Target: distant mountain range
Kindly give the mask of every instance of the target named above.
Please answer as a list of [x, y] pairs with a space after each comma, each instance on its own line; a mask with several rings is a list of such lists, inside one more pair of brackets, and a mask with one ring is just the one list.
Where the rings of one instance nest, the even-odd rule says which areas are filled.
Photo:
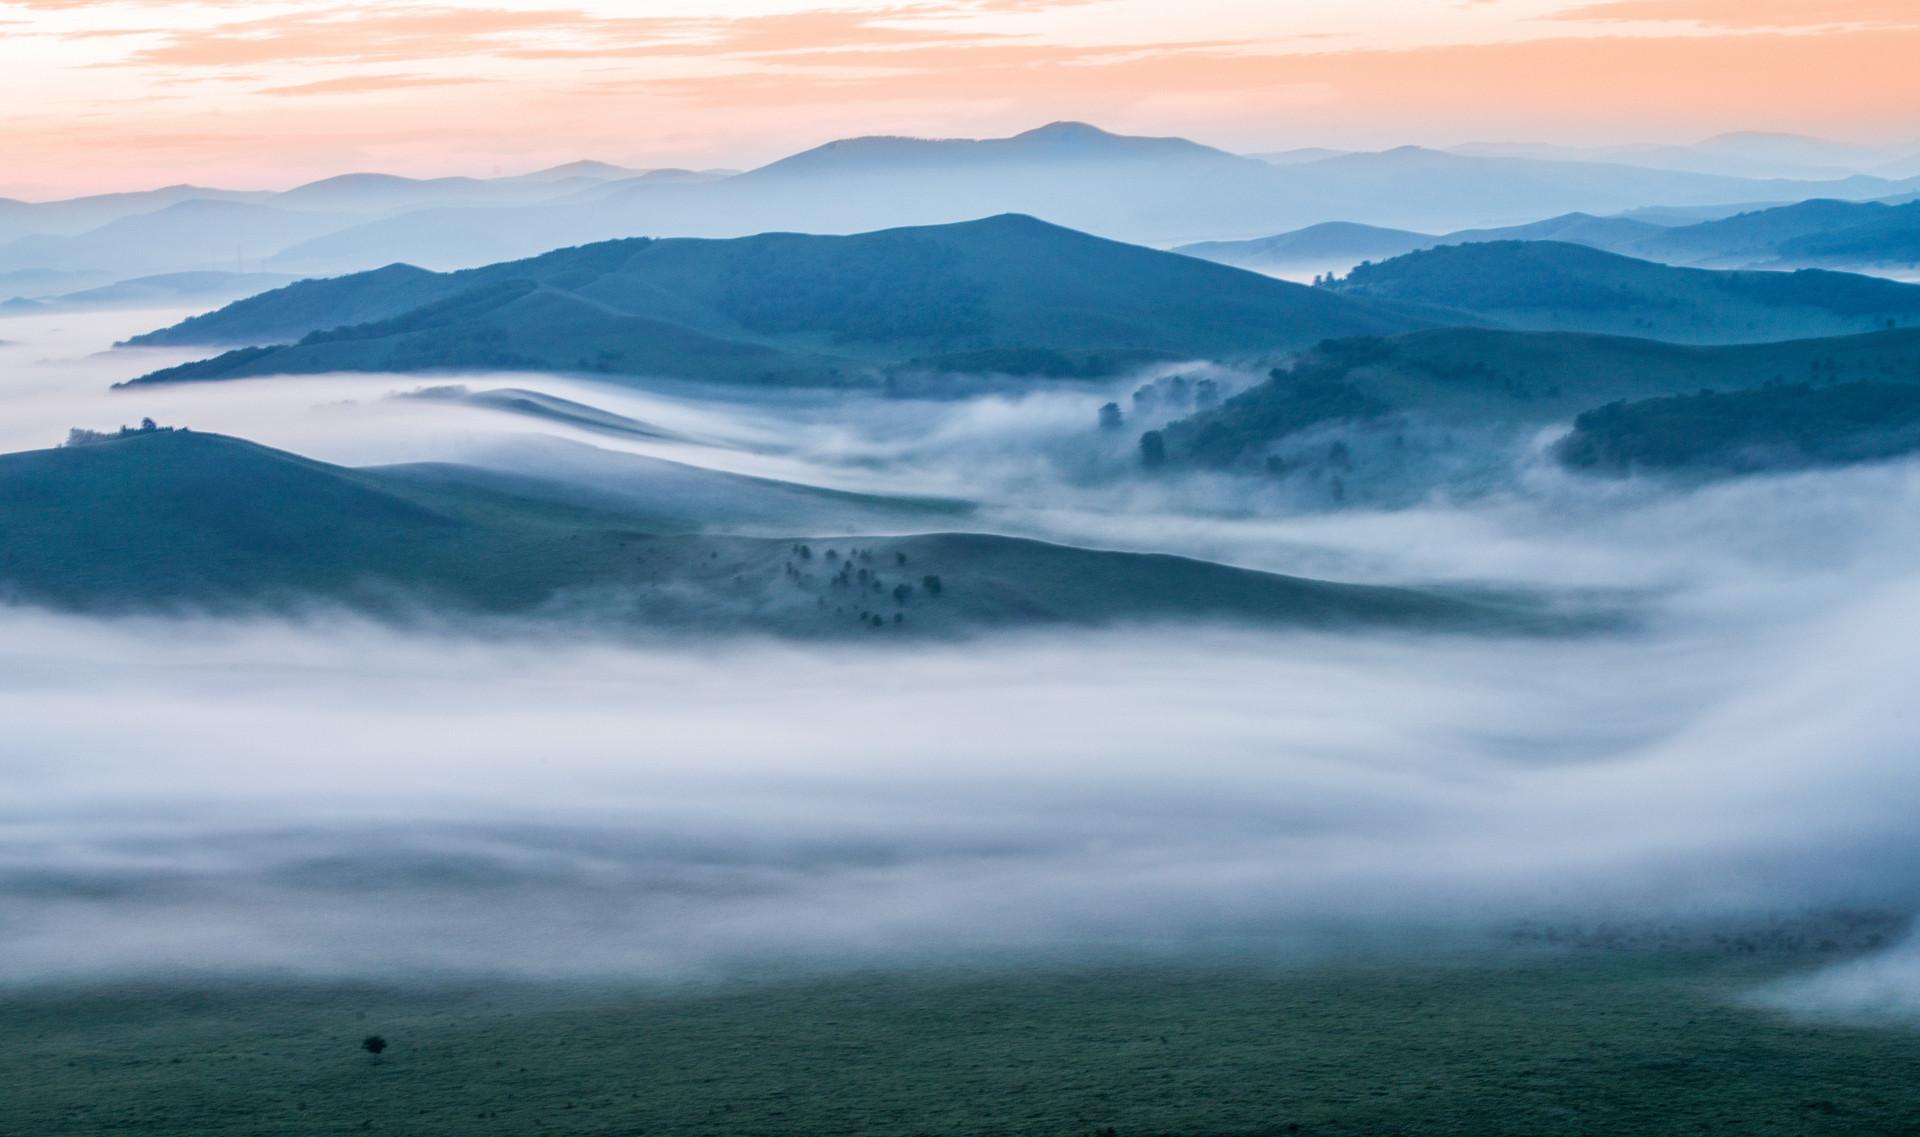
[[140, 308], [174, 308], [223, 304], [287, 285], [295, 279], [282, 274], [244, 274], [211, 271], [175, 273], [133, 278], [95, 287], [39, 296], [17, 296], [0, 302], [0, 315]]
[[1737, 177], [1764, 178], [1831, 179], [1860, 174], [1899, 177], [1899, 154], [1805, 135], [1771, 132], [1735, 132], [1712, 137], [1691, 145], [1633, 145], [1590, 147], [1538, 144], [1478, 143], [1452, 147], [1449, 152], [1468, 155], [1519, 157], [1618, 164]]
[[597, 162], [580, 162], [524, 175], [487, 179], [458, 177], [419, 179], [368, 173], [341, 175], [283, 191], [233, 191], [186, 185], [41, 203], [0, 199], [0, 274], [28, 269], [112, 274], [254, 269], [288, 246], [380, 218], [440, 206], [502, 206], [564, 201], [616, 182], [639, 184], [693, 184], [726, 176], [733, 171], [636, 170]]
[[[1860, 174], [1902, 179], [1917, 172], [1912, 155], [1898, 150], [1878, 149], [1799, 134], [1749, 131], [1718, 135], [1690, 145], [1652, 144], [1592, 146], [1519, 142], [1475, 142], [1445, 148], [1446, 153], [1472, 157], [1521, 158], [1562, 162], [1593, 163], [1756, 179], [1838, 179]], [[1250, 155], [1277, 165], [1291, 165], [1355, 152], [1321, 147]]]
[[1161, 245], [1342, 218], [1376, 225], [1415, 228], [1520, 223], [1573, 211], [1605, 213], [1646, 206], [1802, 200], [1813, 197], [1868, 199], [1919, 189], [1920, 184], [1862, 176], [1830, 180], [1746, 179], [1609, 164], [1466, 156], [1409, 147], [1380, 153], [1338, 154], [1281, 166], [1178, 140], [1119, 137], [1082, 124], [1059, 123], [1007, 139], [976, 141], [879, 138], [839, 141], [719, 182], [701, 186], [618, 185], [565, 208], [439, 209], [372, 223], [295, 245], [269, 263], [286, 270], [326, 272], [365, 267], [382, 255], [440, 269], [525, 255], [544, 248], [626, 234], [734, 236], [776, 228], [840, 234], [883, 225], [935, 224], [1001, 212], [1018, 212], [1117, 239]]
[[1574, 212], [1609, 214], [1651, 207], [1710, 207], [1826, 198], [1863, 201], [1920, 192], [1920, 179], [1876, 177], [1757, 178], [1552, 156], [1465, 154], [1406, 147], [1377, 153], [1300, 153], [1281, 163], [1244, 157], [1181, 139], [1126, 137], [1078, 123], [1058, 123], [1007, 138], [980, 140], [858, 138], [829, 143], [750, 171], [638, 171], [585, 162], [519, 177], [411, 179], [372, 174], [345, 175], [278, 194], [182, 188], [40, 204], [0, 201], [0, 273], [31, 269], [135, 275], [195, 270], [260, 271], [307, 275], [360, 272], [399, 260], [444, 271], [531, 256], [553, 248], [635, 236], [733, 237], [782, 230], [833, 234], [953, 222], [1012, 211], [1117, 239], [1160, 245], [1273, 233], [1334, 219], [1422, 233], [1511, 226]]
[[[688, 532], [605, 496], [586, 504], [566, 486], [457, 466], [341, 468], [213, 433], [152, 430], [87, 438], [58, 449], [0, 455], [0, 498], [9, 504], [0, 535], [0, 596], [82, 612], [299, 610], [318, 603], [405, 621], [418, 613], [591, 621], [596, 630], [655, 633], [770, 632], [798, 636], [954, 635], [987, 628], [1171, 618], [1314, 625], [1368, 624], [1455, 630], [1517, 627], [1527, 615], [1514, 607], [1410, 590], [1323, 583], [1168, 556], [1105, 552], [995, 536], [947, 533], [902, 537], [731, 537]], [[752, 479], [736, 479], [735, 493], [753, 493]]]
[[1250, 241], [1196, 243], [1176, 250], [1190, 255], [1289, 278], [1344, 272], [1361, 263], [1434, 247], [1492, 241], [1549, 240], [1576, 243], [1643, 259], [1699, 267], [1788, 269], [1814, 267], [1877, 272], [1920, 272], [1920, 200], [1891, 203], [1816, 199], [1680, 224], [1662, 224], [1644, 219], [1655, 213], [1642, 210], [1638, 216], [1602, 217], [1576, 212], [1521, 226], [1460, 231], [1439, 235], [1347, 223], [1328, 223]]
[[537, 369], [781, 383], [855, 383], [903, 369], [1090, 376], [1155, 359], [1256, 358], [1309, 345], [1325, 337], [1391, 333], [1434, 324], [1417, 306], [1346, 297], [1172, 254], [1096, 238], [1019, 215], [959, 224], [894, 230], [844, 237], [771, 234], [732, 240], [631, 240], [564, 249], [532, 259], [442, 275], [406, 266], [289, 286], [131, 340], [135, 346], [250, 345], [238, 351], [147, 376], [142, 383], [342, 370], [420, 371], [453, 368]]

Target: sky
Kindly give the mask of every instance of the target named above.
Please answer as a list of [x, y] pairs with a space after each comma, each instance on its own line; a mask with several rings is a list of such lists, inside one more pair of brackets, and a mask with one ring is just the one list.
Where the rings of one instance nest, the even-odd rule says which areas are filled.
[[1308, 146], [1449, 145], [1481, 140], [1572, 143], [1685, 142], [1728, 130], [1792, 131], [1920, 150], [1920, 4], [1910, 0], [1199, 0], [844, 0], [299, 0], [0, 0], [0, 192], [36, 197], [180, 182], [269, 189], [356, 169], [417, 175], [514, 173], [586, 157], [636, 166], [746, 167], [849, 134], [992, 137], [1067, 118], [1130, 133], [1177, 134], [1248, 153]]

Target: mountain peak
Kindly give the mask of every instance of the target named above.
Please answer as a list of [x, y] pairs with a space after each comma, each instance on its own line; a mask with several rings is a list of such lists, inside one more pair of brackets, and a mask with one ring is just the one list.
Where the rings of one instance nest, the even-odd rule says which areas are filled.
[[1047, 124], [1014, 136], [1020, 139], [1049, 140], [1113, 139], [1119, 136], [1088, 123], [1068, 119]]
[[597, 160], [578, 160], [572, 162], [545, 168], [521, 175], [522, 180], [558, 180], [577, 177], [614, 178], [632, 176], [644, 172]]

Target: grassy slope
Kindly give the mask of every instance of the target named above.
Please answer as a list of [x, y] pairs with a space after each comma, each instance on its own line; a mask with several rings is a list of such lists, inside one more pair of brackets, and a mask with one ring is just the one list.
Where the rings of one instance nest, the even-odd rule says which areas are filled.
[[1795, 273], [1725, 272], [1660, 265], [1573, 244], [1548, 241], [1501, 241], [1438, 247], [1356, 269], [1337, 288], [1344, 294], [1383, 300], [1449, 306], [1482, 320], [1521, 328], [1630, 335], [1689, 343], [1738, 343], [1846, 335], [1920, 323], [1920, 286], [1849, 274], [1808, 270]]
[[396, 399], [446, 402], [507, 413], [619, 437], [652, 440], [672, 439], [679, 436], [660, 427], [598, 407], [528, 389], [504, 388], [473, 390], [462, 385], [425, 387], [389, 396]]
[[[498, 483], [461, 482], [442, 466], [435, 473], [341, 469], [213, 434], [158, 433], [70, 448], [0, 456], [0, 582], [19, 599], [77, 609], [242, 608], [316, 598], [379, 611], [400, 609], [401, 597], [429, 600], [454, 611], [509, 614], [570, 610], [634, 626], [681, 630], [751, 629], [804, 635], [899, 632], [952, 632], [987, 626], [1168, 617], [1467, 627], [1511, 624], [1511, 616], [1481, 604], [1401, 590], [1344, 586], [1240, 570], [1181, 558], [1089, 551], [980, 534], [808, 540], [813, 557], [800, 556], [796, 539], [702, 536], [680, 531], [685, 521], [510, 493]], [[931, 573], [943, 579], [939, 596], [929, 595], [922, 579]]]
[[1340, 335], [1390, 333], [1430, 322], [1391, 305], [1373, 305], [1189, 258], [1087, 236], [1025, 217], [1005, 216], [975, 222], [836, 237], [772, 234], [734, 240], [621, 241], [564, 250], [526, 261], [443, 275], [396, 268], [333, 281], [301, 283], [133, 340], [141, 345], [270, 344], [305, 335], [296, 346], [235, 353], [148, 377], [169, 380], [332, 370], [494, 366], [742, 379], [846, 380], [858, 366], [1009, 351], [1190, 356], [1258, 355]]
[[[273, 984], [20, 991], [0, 996], [0, 1132], [82, 1135], [136, 1132], [286, 1136], [354, 1132], [463, 1135], [545, 1133], [633, 1135], [1024, 1137], [1029, 1134], [1224, 1137], [1307, 1135], [1792, 1134], [1858, 1137], [1910, 1133], [1920, 1120], [1920, 1032], [1797, 1023], [1732, 1001], [1752, 983], [1822, 961], [1809, 955], [1624, 954], [1499, 963], [1296, 967], [1231, 964], [995, 973], [941, 971], [679, 990], [483, 987], [460, 989]], [[392, 1046], [377, 1063], [358, 1049], [359, 1038], [379, 1032]]]
[[730, 382], [831, 384], [853, 378], [851, 362], [710, 335], [674, 323], [626, 313], [553, 286], [522, 281], [505, 281], [464, 291], [385, 320], [310, 333], [295, 345], [244, 349], [148, 374], [133, 383], [229, 379], [271, 374], [309, 374], [346, 371], [423, 372], [451, 369], [528, 370], [684, 376]]

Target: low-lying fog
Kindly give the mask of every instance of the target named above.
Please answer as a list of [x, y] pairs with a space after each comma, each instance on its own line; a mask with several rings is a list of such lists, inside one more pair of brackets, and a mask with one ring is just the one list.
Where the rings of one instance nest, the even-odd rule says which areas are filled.
[[[0, 321], [0, 450], [50, 446], [67, 431], [152, 417], [350, 463], [526, 457], [525, 434], [843, 488], [964, 496], [985, 506], [970, 523], [1115, 547], [1160, 548], [1344, 580], [1476, 580], [1618, 593], [1643, 617], [1621, 631], [1563, 639], [1340, 636], [1150, 627], [909, 647], [726, 642], [696, 650], [492, 632], [405, 633], [357, 621], [100, 620], [0, 609], [0, 975], [19, 981], [204, 970], [677, 978], [763, 965], [889, 964], [1013, 953], [1418, 950], [1495, 941], [1518, 922], [1699, 921], [1849, 909], [1920, 912], [1920, 723], [1908, 711], [1920, 662], [1920, 470], [1904, 465], [1736, 482], [1687, 493], [1589, 483], [1528, 465], [1501, 494], [1401, 511], [1277, 515], [1252, 498], [1221, 509], [1230, 482], [1178, 485], [1085, 476], [1128, 461], [1092, 428], [1102, 391], [934, 402], [788, 395], [757, 407], [666, 384], [645, 392], [538, 376], [468, 377], [468, 385], [533, 387], [653, 423], [691, 441], [620, 441], [463, 406], [384, 398], [425, 384], [416, 377], [321, 377], [112, 392], [104, 386], [181, 357], [94, 352], [170, 316]], [[1796, 1010], [1920, 1012], [1920, 949], [1901, 947], [1760, 995]]]

